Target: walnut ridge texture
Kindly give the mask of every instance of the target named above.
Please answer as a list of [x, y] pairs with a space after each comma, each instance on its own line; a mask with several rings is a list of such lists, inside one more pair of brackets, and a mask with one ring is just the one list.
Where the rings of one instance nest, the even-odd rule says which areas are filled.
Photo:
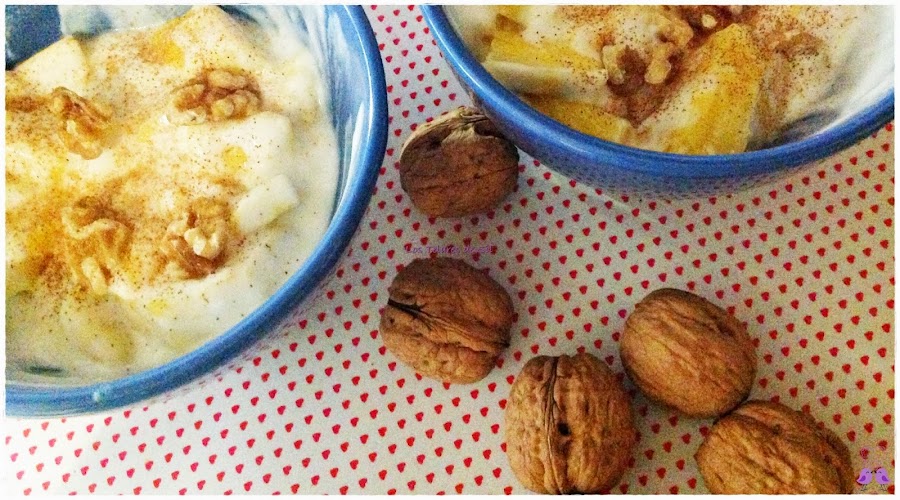
[[502, 287], [486, 275], [460, 260], [449, 258], [415, 259], [399, 272], [389, 288], [389, 300], [381, 315], [380, 332], [388, 351], [423, 375], [446, 382], [469, 383], [481, 380], [492, 370], [498, 356], [509, 344], [514, 312], [510, 298]]
[[615, 486], [627, 468], [636, 440], [636, 431], [633, 423], [628, 395], [608, 367], [594, 356], [583, 353], [570, 357], [565, 355], [558, 357], [537, 356], [527, 363], [512, 386], [505, 417], [507, 454], [512, 470], [523, 485], [539, 494], [599, 493]]
[[767, 401], [749, 401], [720, 420], [713, 426], [695, 455], [700, 472], [710, 492], [718, 494], [800, 494], [853, 493], [855, 478], [849, 451], [842, 441], [829, 429], [819, 428], [813, 418], [806, 414], [795, 411], [781, 404]]
[[438, 217], [455, 217], [487, 211], [497, 206], [515, 188], [518, 175], [518, 149], [502, 135], [493, 123], [480, 112], [471, 108], [461, 107], [427, 123], [421, 124], [408, 138], [401, 149], [399, 162], [401, 186], [409, 195], [413, 204], [427, 215]]
[[626, 371], [632, 380], [648, 398], [674, 408], [691, 417], [712, 417], [726, 413], [748, 397], [756, 374], [756, 355], [753, 343], [742, 323], [722, 309], [706, 300], [691, 293], [673, 289], [659, 289], [647, 295], [627, 318], [620, 344], [620, 355]]

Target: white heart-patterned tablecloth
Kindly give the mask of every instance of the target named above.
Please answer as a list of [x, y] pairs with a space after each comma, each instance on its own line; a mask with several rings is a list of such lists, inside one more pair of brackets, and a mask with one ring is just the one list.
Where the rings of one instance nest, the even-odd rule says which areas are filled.
[[[380, 43], [387, 78], [390, 121], [388, 148], [374, 196], [360, 230], [324, 291], [291, 327], [267, 341], [235, 365], [152, 404], [102, 414], [58, 419], [5, 421], [4, 491], [15, 493], [189, 493], [526, 493], [510, 470], [504, 453], [503, 414], [511, 382], [529, 357], [586, 351], [597, 355], [622, 375], [617, 343], [626, 315], [647, 292], [664, 286], [692, 290], [725, 307], [748, 325], [761, 359], [752, 397], [777, 400], [808, 413], [838, 433], [851, 448], [857, 468], [884, 466], [894, 481], [894, 182], [893, 127], [889, 125], [861, 143], [784, 181], [732, 196], [671, 202], [609, 194], [565, 179], [523, 155], [518, 189], [495, 212], [464, 219], [432, 220], [415, 211], [398, 183], [398, 149], [414, 125], [469, 101], [444, 62], [417, 7], [365, 7]], [[422, 378], [385, 351], [376, 327], [392, 276], [419, 251], [449, 246], [478, 248], [455, 255], [488, 272], [511, 293], [517, 313], [512, 344], [487, 379], [472, 385], [446, 385]], [[632, 398], [640, 435], [632, 463], [615, 493], [706, 493], [692, 457], [712, 421], [685, 419], [648, 401], [623, 377]], [[867, 492], [894, 491], [891, 486], [867, 486]]]

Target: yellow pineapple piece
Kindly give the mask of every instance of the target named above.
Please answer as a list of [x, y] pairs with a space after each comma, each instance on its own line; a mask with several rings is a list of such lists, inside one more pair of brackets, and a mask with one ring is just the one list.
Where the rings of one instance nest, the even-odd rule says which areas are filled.
[[271, 64], [264, 51], [248, 32], [255, 29], [252, 25], [242, 26], [241, 22], [217, 6], [206, 5], [194, 7], [181, 17], [175, 18], [152, 30], [139, 47], [139, 57], [145, 62], [177, 69], [187, 78], [193, 77], [196, 73], [206, 68], [260, 68]]
[[145, 61], [156, 64], [175, 66], [180, 68], [184, 66], [185, 62], [185, 57], [184, 50], [172, 34], [178, 31], [183, 18], [179, 17], [169, 21], [160, 27], [155, 29], [146, 42], [140, 49], [140, 55]]
[[627, 120], [607, 112], [600, 107], [591, 103], [572, 101], [546, 96], [531, 96], [524, 99], [537, 110], [566, 125], [583, 133], [609, 141], [629, 145], [634, 143], [636, 136], [636, 130]]
[[[528, 20], [527, 12], [528, 13], [529, 6], [519, 5], [498, 5], [494, 7], [496, 14], [523, 26]], [[503, 22], [498, 19], [498, 23]]]
[[605, 95], [607, 74], [600, 62], [580, 54], [568, 46], [561, 43], [545, 42], [539, 45], [528, 43], [519, 32], [512, 29], [499, 29], [494, 35], [487, 55], [483, 64], [486, 69], [509, 90], [516, 92], [543, 95], [578, 96], [582, 98], [591, 94]]
[[247, 161], [247, 155], [243, 148], [237, 145], [228, 145], [223, 151], [223, 160], [228, 170], [233, 172], [243, 168]]
[[745, 151], [750, 138], [765, 68], [765, 62], [748, 29], [744, 25], [734, 24], [712, 35], [697, 52], [684, 74], [679, 86], [660, 108], [642, 123], [640, 133], [646, 139], [646, 148], [668, 152], [697, 155], [738, 153]]

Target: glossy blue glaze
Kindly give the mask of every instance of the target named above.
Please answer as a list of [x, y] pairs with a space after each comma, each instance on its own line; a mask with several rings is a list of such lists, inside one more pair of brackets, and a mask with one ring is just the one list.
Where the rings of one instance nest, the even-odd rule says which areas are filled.
[[[385, 151], [387, 123], [386, 91], [381, 58], [373, 32], [361, 7], [347, 6], [286, 7], [293, 23], [314, 54], [329, 88], [330, 107], [340, 150], [340, 179], [331, 223], [326, 233], [304, 265], [264, 304], [231, 329], [192, 352], [157, 368], [109, 382], [82, 386], [58, 386], [26, 384], [6, 380], [6, 412], [12, 416], [52, 416], [101, 411], [153, 398], [193, 380], [230, 360], [279, 326], [329, 276], [353, 236], [370, 200]], [[7, 68], [59, 38], [59, 18], [55, 9], [41, 6], [7, 7]], [[230, 10], [246, 10], [252, 14], [253, 7], [237, 7]]]
[[654, 152], [621, 145], [580, 133], [536, 111], [496, 81], [468, 50], [440, 6], [421, 6], [424, 17], [445, 58], [474, 101], [519, 148], [551, 168], [580, 182], [602, 189], [610, 188], [622, 192], [641, 195], [670, 197], [703, 196], [733, 192], [781, 177], [850, 146], [876, 131], [894, 118], [894, 97], [893, 86], [872, 105], [860, 110], [848, 120], [822, 132], [791, 142], [769, 148], [739, 154], [696, 156]]

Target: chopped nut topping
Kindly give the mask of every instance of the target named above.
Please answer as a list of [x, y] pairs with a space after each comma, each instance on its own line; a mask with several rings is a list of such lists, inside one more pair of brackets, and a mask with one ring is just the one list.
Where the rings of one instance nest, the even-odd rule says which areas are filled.
[[204, 123], [208, 121], [216, 122], [231, 119], [245, 118], [259, 111], [261, 100], [257, 85], [249, 76], [234, 70], [212, 69], [191, 80], [175, 91], [171, 103], [172, 109], [167, 116], [170, 122], [180, 125]]
[[189, 229], [183, 233], [184, 240], [190, 245], [193, 252], [199, 256], [211, 260], [216, 258], [222, 252], [222, 239], [223, 231], [218, 230], [211, 235], [207, 236], [201, 229], [196, 227]]
[[198, 278], [213, 273], [222, 264], [225, 246], [231, 232], [229, 225], [227, 204], [205, 198], [196, 201], [191, 208], [180, 218], [170, 223], [167, 229], [167, 239], [163, 252], [173, 259], [189, 278]]
[[216, 87], [228, 90], [237, 90], [246, 88], [249, 84], [249, 80], [246, 76], [226, 70], [218, 69], [214, 69], [207, 74], [207, 81], [210, 86], [215, 88]]
[[693, 39], [694, 33], [690, 25], [687, 21], [679, 19], [667, 19], [665, 23], [661, 24], [659, 32], [663, 40], [670, 43], [679, 48], [683, 48], [687, 46], [689, 42]]
[[108, 128], [111, 112], [97, 103], [93, 103], [64, 87], [57, 87], [51, 94], [49, 105], [51, 111], [58, 120], [57, 134], [67, 148], [72, 152], [78, 154], [86, 159], [95, 159], [102, 153], [105, 132]]
[[95, 294], [102, 295], [106, 293], [108, 283], [112, 275], [112, 271], [120, 265], [120, 258], [125, 250], [132, 230], [121, 221], [122, 217], [97, 198], [89, 196], [81, 199], [71, 206], [66, 207], [62, 210], [61, 217], [64, 232], [68, 239], [65, 252], [67, 265], [77, 281], [84, 285]]
[[664, 83], [672, 69], [672, 65], [670, 58], [678, 51], [673, 43], [665, 43], [653, 47], [651, 59], [644, 76], [646, 82], [653, 85], [658, 85]]
[[702, 32], [711, 32], [723, 29], [732, 23], [736, 22], [743, 9], [739, 6], [689, 5], [691, 6], [677, 6], [676, 8], [680, 13], [681, 17], [691, 26], [695, 29]]
[[602, 48], [601, 52], [601, 56], [603, 64], [608, 73], [609, 80], [612, 84], [619, 85], [623, 84], [625, 81], [625, 75], [623, 70], [620, 65], [620, 57], [624, 51], [624, 47], [620, 45], [607, 45]]

